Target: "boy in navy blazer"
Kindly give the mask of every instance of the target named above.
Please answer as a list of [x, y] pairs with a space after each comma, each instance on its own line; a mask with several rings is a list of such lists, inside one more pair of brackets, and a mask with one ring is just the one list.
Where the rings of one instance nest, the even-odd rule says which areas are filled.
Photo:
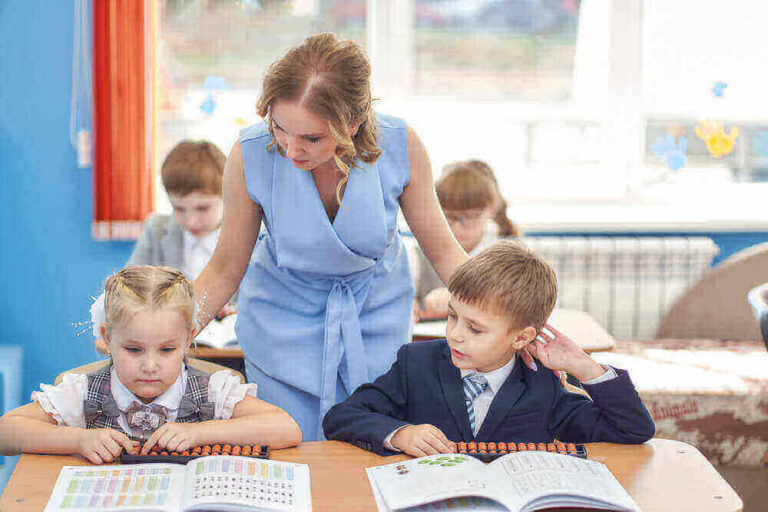
[[[323, 426], [326, 438], [345, 441], [382, 455], [404, 452], [416, 457], [451, 452], [455, 442], [552, 442], [553, 438], [566, 442], [585, 443], [590, 442], [641, 443], [653, 437], [655, 430], [653, 420], [638, 395], [626, 371], [599, 365], [568, 337], [547, 326], [555, 335], [548, 335], [542, 329], [556, 302], [557, 292], [556, 275], [543, 260], [514, 242], [501, 241], [486, 249], [460, 266], [451, 278], [448, 287], [451, 294], [445, 339], [406, 344], [401, 348], [391, 369], [372, 383], [360, 386], [349, 398], [333, 407], [324, 418]], [[565, 371], [579, 380], [591, 398], [564, 390], [556, 371]], [[525, 348], [544, 366], [528, 368], [520, 354]]]

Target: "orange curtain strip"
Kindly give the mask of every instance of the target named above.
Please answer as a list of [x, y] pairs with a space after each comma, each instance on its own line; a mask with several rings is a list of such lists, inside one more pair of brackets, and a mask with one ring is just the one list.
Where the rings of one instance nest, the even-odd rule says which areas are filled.
[[139, 234], [144, 220], [153, 207], [152, 171], [154, 128], [152, 120], [153, 60], [155, 29], [154, 0], [97, 0], [93, 2], [94, 38], [94, 203], [95, 207], [92, 235], [97, 240], [135, 239]]

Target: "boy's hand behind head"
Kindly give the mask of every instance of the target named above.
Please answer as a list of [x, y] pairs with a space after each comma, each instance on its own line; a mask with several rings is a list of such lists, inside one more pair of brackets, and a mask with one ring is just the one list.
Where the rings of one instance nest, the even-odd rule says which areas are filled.
[[580, 381], [586, 381], [601, 376], [605, 371], [602, 366], [593, 360], [582, 348], [566, 335], [560, 332], [550, 325], [546, 324], [534, 341], [526, 347], [528, 351], [550, 370], [557, 371], [561, 370], [571, 374]]
[[412, 456], [419, 457], [430, 455], [445, 453], [453, 453], [453, 443], [447, 439], [445, 435], [441, 430], [434, 426], [429, 424], [422, 424], [420, 425], [410, 425], [403, 427], [392, 437], [391, 442], [394, 447]]

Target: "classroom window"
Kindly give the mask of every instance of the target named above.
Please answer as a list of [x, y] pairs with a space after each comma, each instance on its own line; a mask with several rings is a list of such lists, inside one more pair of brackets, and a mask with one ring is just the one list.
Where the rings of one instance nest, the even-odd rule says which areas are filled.
[[[759, 3], [737, 0], [723, 17], [720, 6], [691, 0], [348, 0], [160, 0], [160, 27], [156, 52], [158, 68], [158, 140], [156, 169], [169, 149], [182, 138], [207, 138], [228, 152], [241, 128], [258, 121], [255, 108], [265, 67], [306, 36], [321, 31], [333, 31], [362, 43], [371, 58], [377, 110], [404, 117], [422, 137], [437, 172], [444, 164], [456, 159], [480, 158], [489, 162], [498, 174], [503, 191], [514, 203], [542, 199], [616, 199], [652, 193], [667, 185], [683, 184], [683, 193], [694, 194], [701, 187], [740, 184], [755, 188], [768, 179], [768, 129], [761, 95], [766, 81], [766, 48], [759, 38], [768, 8]], [[695, 129], [705, 118], [721, 122], [726, 137], [738, 128], [733, 150], [717, 157]], [[158, 209], [163, 209], [164, 194], [157, 193]]]

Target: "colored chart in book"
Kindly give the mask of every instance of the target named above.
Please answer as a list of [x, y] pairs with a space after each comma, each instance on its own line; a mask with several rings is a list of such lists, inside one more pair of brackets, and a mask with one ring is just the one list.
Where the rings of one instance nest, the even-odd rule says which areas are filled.
[[255, 506], [266, 506], [289, 509], [293, 506], [295, 499], [295, 481], [294, 468], [290, 465], [268, 460], [237, 460], [216, 457], [192, 462], [193, 488], [193, 498], [197, 500], [210, 500], [215, 501], [228, 497], [248, 500]]
[[167, 468], [151, 468], [91, 469], [86, 469], [74, 471], [58, 506], [62, 509], [77, 509], [87, 508], [100, 509], [110, 507], [132, 507], [162, 505], [166, 503], [171, 482], [171, 471]]

